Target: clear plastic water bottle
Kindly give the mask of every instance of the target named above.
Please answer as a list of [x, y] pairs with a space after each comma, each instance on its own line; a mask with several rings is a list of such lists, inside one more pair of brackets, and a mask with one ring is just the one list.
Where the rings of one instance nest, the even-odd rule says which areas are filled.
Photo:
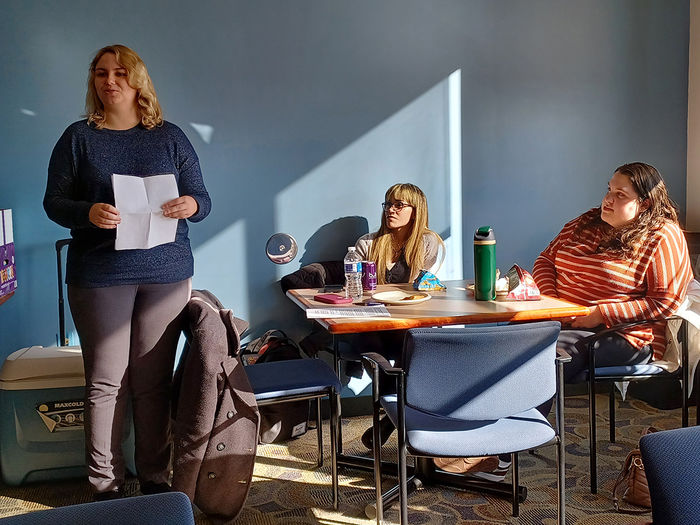
[[360, 255], [356, 252], [356, 248], [354, 246], [350, 246], [344, 260], [345, 284], [345, 296], [354, 300], [360, 300], [363, 294], [362, 277], [362, 260]]

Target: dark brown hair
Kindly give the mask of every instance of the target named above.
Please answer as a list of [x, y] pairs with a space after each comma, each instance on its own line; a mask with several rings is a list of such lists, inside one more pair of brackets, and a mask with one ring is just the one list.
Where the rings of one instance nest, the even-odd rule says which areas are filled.
[[603, 222], [598, 208], [598, 213], [583, 221], [578, 231], [600, 227], [605, 233], [598, 249], [629, 259], [634, 256], [648, 235], [660, 229], [668, 221], [678, 223], [677, 207], [669, 196], [664, 182], [658, 170], [653, 166], [639, 162], [620, 165], [614, 172], [627, 176], [638, 195], [639, 202], [643, 207], [634, 221], [615, 229]]

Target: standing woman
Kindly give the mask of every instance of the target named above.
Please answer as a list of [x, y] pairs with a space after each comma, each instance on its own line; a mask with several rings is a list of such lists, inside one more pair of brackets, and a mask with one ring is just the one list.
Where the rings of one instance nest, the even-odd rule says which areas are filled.
[[627, 322], [649, 320], [648, 324], [604, 337], [597, 342], [596, 363], [602, 366], [641, 364], [663, 357], [665, 350], [665, 319], [676, 311], [684, 298], [687, 286], [693, 277], [686, 242], [678, 222], [676, 209], [656, 168], [647, 164], [636, 162], [617, 167], [610, 181], [601, 205], [570, 221], [535, 261], [533, 276], [541, 292], [591, 307], [589, 315], [576, 318], [561, 331], [558, 345], [571, 354], [573, 360], [565, 365], [565, 382], [583, 382], [587, 377], [588, 357], [577, 350], [574, 343], [599, 329]]
[[[72, 239], [68, 250], [66, 278], [70, 308], [82, 346], [86, 383], [85, 425], [88, 474], [97, 501], [122, 497], [125, 469], [121, 445], [129, 396], [132, 403], [136, 442], [135, 459], [142, 494], [169, 491], [170, 431], [169, 389], [179, 331], [177, 319], [190, 296], [193, 261], [185, 218], [197, 223], [207, 216], [212, 205], [202, 180], [198, 157], [181, 129], [163, 120], [162, 112], [144, 62], [134, 51], [122, 45], [110, 45], [99, 50], [90, 64], [86, 100], [87, 119], [71, 124], [57, 142], [50, 159], [44, 207], [50, 219], [71, 230]], [[160, 174], [174, 174], [180, 196], [162, 205], [163, 215], [178, 221], [175, 241], [144, 250], [115, 250], [115, 230], [121, 219], [114, 202], [111, 174], [125, 174], [142, 177]]]

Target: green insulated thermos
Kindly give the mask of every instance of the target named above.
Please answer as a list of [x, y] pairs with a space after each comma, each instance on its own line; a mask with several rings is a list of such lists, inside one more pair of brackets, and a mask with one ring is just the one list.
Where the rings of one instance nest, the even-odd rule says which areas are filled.
[[475, 282], [474, 292], [476, 300], [494, 300], [496, 297], [496, 290], [495, 286], [496, 276], [496, 240], [491, 226], [482, 226], [475, 231], [474, 238], [474, 260]]

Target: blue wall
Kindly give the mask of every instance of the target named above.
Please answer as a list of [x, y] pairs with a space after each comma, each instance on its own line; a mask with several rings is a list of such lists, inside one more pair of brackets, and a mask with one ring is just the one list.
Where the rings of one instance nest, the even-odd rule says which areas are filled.
[[[422, 185], [429, 197], [433, 226], [465, 251], [457, 254], [465, 277], [471, 277], [470, 238], [476, 226], [493, 224], [498, 238], [498, 265], [505, 270], [515, 261], [527, 268], [566, 220], [598, 203], [613, 168], [626, 161], [642, 160], [660, 167], [677, 202], [685, 203], [688, 31], [689, 1], [595, 0], [568, 3], [557, 0], [243, 0], [226, 2], [169, 0], [105, 2], [101, 0], [62, 2], [4, 0], [0, 18], [0, 207], [13, 208], [19, 284], [15, 297], [0, 308], [0, 358], [23, 346], [54, 343], [57, 330], [54, 241], [68, 232], [47, 220], [41, 206], [49, 154], [63, 129], [83, 112], [87, 66], [94, 51], [108, 43], [120, 42], [137, 49], [147, 64], [168, 119], [183, 128], [197, 149], [214, 206], [209, 219], [190, 228], [197, 259], [194, 286], [210, 288], [258, 331], [273, 326], [296, 327], [303, 319], [283, 297], [276, 281], [304, 261], [339, 258], [360, 233], [376, 227], [384, 190], [393, 181], [410, 180]], [[301, 254], [293, 263], [277, 268], [264, 257], [264, 241], [277, 230], [296, 235]], [[456, 100], [450, 98], [448, 78], [456, 73], [461, 87]], [[461, 116], [461, 139], [455, 143], [449, 129]], [[211, 126], [211, 138], [200, 135], [190, 123]], [[461, 224], [448, 218], [461, 207]], [[353, 185], [361, 189], [347, 197]]]

